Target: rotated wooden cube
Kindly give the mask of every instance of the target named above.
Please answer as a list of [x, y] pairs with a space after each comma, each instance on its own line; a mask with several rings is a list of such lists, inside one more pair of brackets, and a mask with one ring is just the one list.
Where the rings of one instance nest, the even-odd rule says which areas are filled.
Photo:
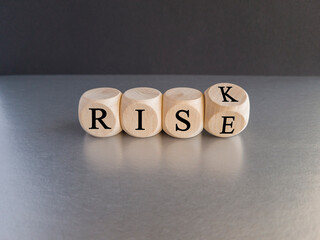
[[205, 121], [204, 128], [210, 133], [216, 136], [221, 137], [230, 137], [238, 134], [243, 131], [246, 127], [248, 123], [249, 119], [250, 107], [249, 97], [245, 90], [238, 86], [234, 84], [228, 83], [218, 83], [208, 88], [204, 93], [205, 97]]

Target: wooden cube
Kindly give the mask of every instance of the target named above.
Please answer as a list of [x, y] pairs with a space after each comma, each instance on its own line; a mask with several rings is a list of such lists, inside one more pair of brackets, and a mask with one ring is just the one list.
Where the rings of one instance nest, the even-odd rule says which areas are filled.
[[205, 92], [205, 124], [204, 128], [210, 133], [216, 136], [221, 137], [230, 137], [238, 134], [244, 130], [248, 123], [249, 119], [250, 105], [249, 101], [249, 97], [245, 90], [238, 86], [234, 84], [228, 83], [220, 83], [212, 86], [208, 88]]
[[124, 131], [130, 135], [136, 137], [148, 137], [153, 136], [159, 133], [162, 129], [161, 117], [162, 109], [162, 93], [156, 89], [144, 87], [128, 89], [122, 96], [120, 111], [121, 124]]
[[199, 90], [191, 88], [180, 87], [170, 89], [164, 93], [163, 98], [163, 129], [168, 135], [179, 138], [188, 138], [193, 137], [197, 135], [203, 130], [204, 106], [204, 99], [203, 95]]
[[112, 136], [118, 133], [122, 130], [120, 123], [119, 112], [120, 100], [122, 95], [120, 91], [116, 89], [112, 88], [97, 88], [86, 91], [81, 97], [79, 103], [78, 110], [79, 120], [82, 127], [85, 131], [91, 135], [98, 137], [107, 137]]

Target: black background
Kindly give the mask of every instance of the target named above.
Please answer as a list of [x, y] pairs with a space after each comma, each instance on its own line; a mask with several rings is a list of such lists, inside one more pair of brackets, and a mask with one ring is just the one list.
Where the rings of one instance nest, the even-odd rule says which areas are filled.
[[194, 1], [188, 0], [178, 1], [172, 0], [160, 1], [144, 0], [94, 1], [74, 0], [70, 1], [38, 0], [0, 0], [0, 74], [168, 74], [234, 74], [257, 75], [320, 75], [320, 0], [312, 0], [228, 1]]

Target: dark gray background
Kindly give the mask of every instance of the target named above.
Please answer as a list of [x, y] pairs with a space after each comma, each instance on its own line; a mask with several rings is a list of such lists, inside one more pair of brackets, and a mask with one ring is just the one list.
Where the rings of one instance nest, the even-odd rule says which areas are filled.
[[270, 75], [319, 75], [320, 71], [320, 13], [320, 0], [315, 0], [227, 1], [193, 1], [189, 0], [171, 1], [132, 0], [106, 1], [67, 0], [63, 1], [35, 0], [22, 1], [0, 0], [0, 74], [136, 74], [203, 74]]

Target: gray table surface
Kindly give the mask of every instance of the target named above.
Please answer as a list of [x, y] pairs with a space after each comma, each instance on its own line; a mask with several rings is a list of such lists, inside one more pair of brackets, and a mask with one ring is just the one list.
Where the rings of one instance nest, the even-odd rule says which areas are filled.
[[[109, 239], [114, 240], [131, 239], [162, 240], [179, 239], [183, 240], [234, 239], [320, 239], [320, 77], [175, 76], [0, 76], [0, 240], [25, 239]], [[190, 139], [174, 139], [163, 133], [148, 139], [133, 138], [123, 133], [110, 138], [98, 139], [87, 135], [80, 127], [77, 116], [78, 101], [82, 93], [91, 88], [109, 86], [124, 91], [132, 87], [145, 86], [155, 87], [163, 92], [172, 87], [183, 86], [196, 88], [203, 91], [212, 84], [226, 81], [238, 84], [248, 91], [251, 102], [251, 113], [248, 127], [241, 135], [228, 139], [216, 138], [203, 131], [201, 135]]]

